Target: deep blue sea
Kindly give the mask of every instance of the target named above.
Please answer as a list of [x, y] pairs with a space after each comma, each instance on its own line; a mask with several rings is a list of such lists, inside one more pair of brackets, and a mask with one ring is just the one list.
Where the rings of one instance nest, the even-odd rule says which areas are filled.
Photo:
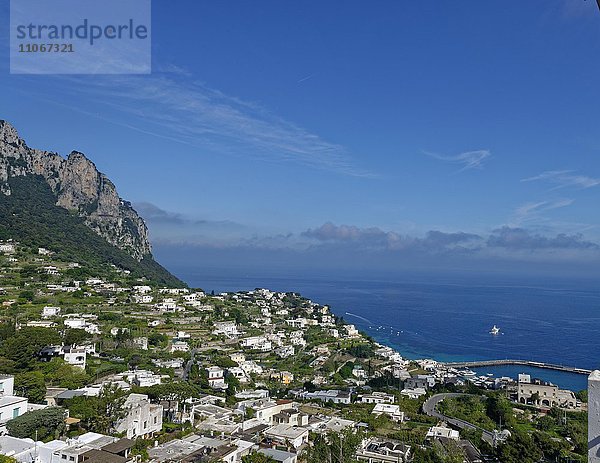
[[[450, 280], [441, 278], [397, 278], [391, 281], [331, 280], [323, 278], [283, 278], [246, 276], [228, 277], [191, 271], [177, 273], [192, 286], [215, 292], [245, 290], [263, 287], [279, 291], [296, 291], [320, 304], [329, 304], [334, 312], [373, 337], [379, 342], [397, 349], [406, 358], [432, 358], [443, 361], [453, 361], [495, 359], [525, 359], [592, 369], [600, 367], [600, 286], [592, 283], [547, 281], [529, 282], [488, 278], [467, 278]], [[487, 372], [515, 377], [519, 372], [528, 372], [536, 377], [553, 382], [564, 388], [579, 390], [586, 388], [586, 376], [520, 367], [500, 367], [479, 370], [482, 374]], [[493, 336], [488, 332], [494, 324], [501, 329], [501, 335]]]

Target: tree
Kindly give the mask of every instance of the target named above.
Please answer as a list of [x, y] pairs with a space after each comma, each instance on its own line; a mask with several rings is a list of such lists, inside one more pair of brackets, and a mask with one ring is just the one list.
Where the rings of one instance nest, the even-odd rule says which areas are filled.
[[306, 463], [317, 463], [337, 461], [341, 463], [352, 463], [356, 461], [356, 451], [362, 440], [363, 436], [360, 432], [356, 433], [350, 429], [345, 429], [339, 433], [331, 432], [315, 436], [312, 446], [308, 447], [305, 451]]
[[35, 295], [33, 291], [31, 290], [24, 290], [19, 293], [19, 299], [21, 299], [27, 302], [33, 302]]
[[501, 423], [505, 426], [510, 426], [514, 424], [514, 415], [510, 401], [501, 395], [494, 395], [496, 396], [489, 397], [486, 404], [486, 413], [497, 424]]
[[14, 458], [9, 456], [3, 455], [0, 454], [0, 463], [17, 463], [17, 460]]
[[3, 356], [15, 362], [16, 369], [26, 369], [42, 347], [49, 345], [60, 344], [61, 338], [59, 334], [53, 329], [36, 327], [23, 327], [12, 336], [3, 341], [0, 351]]
[[151, 441], [145, 440], [141, 438], [137, 438], [131, 450], [132, 455], [139, 455], [143, 461], [147, 461], [149, 458], [148, 450], [147, 450], [150, 445]]
[[169, 410], [167, 411], [169, 415], [169, 419], [173, 421], [176, 410], [172, 410], [174, 402], [181, 404], [186, 401], [186, 400], [199, 395], [198, 389], [193, 385], [187, 382], [171, 382], [156, 385], [145, 388], [144, 392], [148, 395], [150, 399], [156, 402], [164, 401], [168, 402]]
[[14, 437], [21, 438], [29, 438], [42, 440], [50, 436], [56, 438], [60, 436], [65, 426], [64, 420], [65, 416], [65, 409], [58, 407], [50, 407], [44, 409], [28, 412], [7, 422], [6, 426], [9, 434]]
[[44, 402], [46, 391], [45, 379], [43, 373], [39, 371], [30, 371], [28, 372], [18, 373], [15, 377], [14, 387], [17, 393], [21, 394], [26, 397], [31, 402], [40, 404]]
[[102, 389], [97, 397], [88, 397], [84, 396], [76, 397], [67, 401], [68, 407], [72, 416], [76, 417], [81, 419], [87, 429], [97, 433], [108, 434], [113, 432], [119, 421], [125, 417], [126, 411], [124, 405], [128, 394], [116, 385], [107, 384]]
[[168, 339], [169, 339], [167, 335], [160, 333], [154, 332], [149, 335], [148, 340], [149, 345], [157, 347], [166, 347], [168, 343]]
[[66, 330], [64, 337], [64, 344], [67, 345], [76, 346], [81, 344], [85, 341], [89, 340], [92, 336], [85, 331], [86, 330], [80, 329], [71, 328]]
[[542, 452], [536, 445], [532, 438], [525, 432], [515, 429], [505, 443], [501, 445], [497, 448], [497, 455], [502, 463], [538, 463], [542, 457]]
[[90, 382], [90, 376], [80, 369], [67, 364], [62, 358], [54, 358], [43, 366], [42, 369], [48, 381], [53, 385], [70, 389], [76, 389], [84, 386]]
[[242, 457], [242, 463], [275, 463], [276, 461], [271, 457], [259, 452], [253, 451], [253, 452], [247, 455]]

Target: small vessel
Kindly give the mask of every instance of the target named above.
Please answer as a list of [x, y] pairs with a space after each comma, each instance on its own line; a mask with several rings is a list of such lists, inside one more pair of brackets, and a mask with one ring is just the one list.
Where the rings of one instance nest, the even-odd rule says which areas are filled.
[[490, 334], [494, 335], [498, 335], [500, 332], [500, 330], [495, 324], [490, 331]]

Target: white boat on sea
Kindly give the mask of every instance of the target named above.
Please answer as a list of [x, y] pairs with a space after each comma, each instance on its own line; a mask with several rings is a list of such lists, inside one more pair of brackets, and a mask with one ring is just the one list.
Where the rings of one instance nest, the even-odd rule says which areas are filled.
[[490, 334], [494, 335], [498, 335], [500, 332], [500, 330], [495, 324], [490, 331]]

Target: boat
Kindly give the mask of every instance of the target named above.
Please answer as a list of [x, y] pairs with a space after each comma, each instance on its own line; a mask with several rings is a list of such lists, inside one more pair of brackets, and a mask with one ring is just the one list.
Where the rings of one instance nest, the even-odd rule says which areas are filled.
[[490, 334], [494, 335], [498, 335], [500, 332], [500, 330], [495, 324], [490, 331]]

